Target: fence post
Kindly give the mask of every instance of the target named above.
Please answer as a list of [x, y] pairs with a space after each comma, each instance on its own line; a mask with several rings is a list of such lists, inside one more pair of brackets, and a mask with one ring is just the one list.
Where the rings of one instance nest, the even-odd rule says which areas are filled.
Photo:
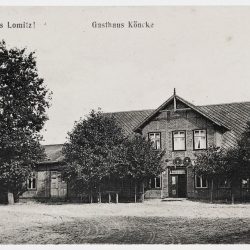
[[135, 184], [135, 195], [134, 197], [135, 201], [136, 204], [137, 200], [136, 193], [137, 195], [136, 186], [136, 181]]
[[13, 192], [8, 191], [8, 203], [9, 205], [13, 205], [14, 203], [14, 197]]
[[213, 203], [213, 185], [214, 187], [213, 182], [213, 178], [211, 181], [211, 186], [210, 199], [210, 203]]
[[112, 202], [111, 201], [111, 196], [109, 191], [108, 196], [108, 203]]

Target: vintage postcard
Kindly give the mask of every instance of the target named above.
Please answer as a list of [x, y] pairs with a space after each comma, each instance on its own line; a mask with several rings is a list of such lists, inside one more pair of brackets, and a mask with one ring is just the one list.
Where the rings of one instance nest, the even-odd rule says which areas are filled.
[[24, 244], [182, 244], [250, 244], [250, 78], [249, 64], [250, 60], [250, 6], [180, 6], [0, 6], [0, 243], [17, 245]]

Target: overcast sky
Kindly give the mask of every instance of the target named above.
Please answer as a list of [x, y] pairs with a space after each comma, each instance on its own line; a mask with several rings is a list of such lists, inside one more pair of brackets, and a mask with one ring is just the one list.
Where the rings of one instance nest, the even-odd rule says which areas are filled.
[[[103, 111], [108, 112], [156, 108], [172, 95], [175, 86], [177, 94], [196, 105], [246, 101], [250, 101], [250, 7], [182, 7], [177, 7], [29, 7], [0, 7], [0, 21], [4, 26], [0, 31], [0, 38], [5, 40], [9, 47], [26, 47], [31, 51], [35, 50], [37, 58], [39, 75], [43, 78], [49, 89], [53, 91], [52, 107], [48, 111], [49, 119], [43, 131], [44, 139], [43, 144], [53, 144], [65, 142], [66, 132], [72, 129], [74, 121], [87, 114], [90, 110], [101, 107]], [[154, 22], [154, 28], [141, 30], [135, 29], [92, 29], [92, 22], [127, 22], [133, 20]], [[8, 20], [10, 24], [18, 22], [35, 22], [35, 28], [29, 29], [10, 29], [6, 27]]]

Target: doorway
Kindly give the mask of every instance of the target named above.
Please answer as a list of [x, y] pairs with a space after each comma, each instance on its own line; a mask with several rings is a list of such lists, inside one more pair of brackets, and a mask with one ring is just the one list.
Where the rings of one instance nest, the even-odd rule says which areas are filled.
[[179, 175], [170, 175], [170, 191], [169, 196], [175, 198], [185, 198], [186, 196], [187, 185], [186, 174], [181, 174]]
[[50, 194], [51, 198], [65, 198], [67, 194], [67, 186], [66, 182], [62, 180], [61, 173], [57, 171], [51, 171], [51, 177]]

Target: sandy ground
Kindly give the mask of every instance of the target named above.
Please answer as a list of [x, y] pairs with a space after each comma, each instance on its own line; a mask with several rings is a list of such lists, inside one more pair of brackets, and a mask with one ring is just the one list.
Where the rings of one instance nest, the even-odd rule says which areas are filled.
[[165, 243], [169, 244], [188, 243], [250, 243], [250, 204], [238, 204], [234, 205], [220, 204], [211, 204], [189, 201], [171, 201], [163, 202], [159, 200], [154, 200], [143, 203], [97, 204], [74, 204], [50, 205], [31, 203], [8, 206], [4, 205], [0, 206], [0, 243], [10, 244], [31, 243], [35, 244], [86, 243]]

